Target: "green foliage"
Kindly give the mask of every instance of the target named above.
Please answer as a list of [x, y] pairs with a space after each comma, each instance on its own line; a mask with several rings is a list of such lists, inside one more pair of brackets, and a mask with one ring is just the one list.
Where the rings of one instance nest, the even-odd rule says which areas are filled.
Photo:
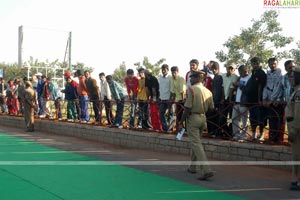
[[26, 76], [26, 72], [23, 71], [25, 70], [21, 70], [18, 66], [17, 63], [12, 64], [0, 63], [0, 69], [3, 69], [3, 73], [4, 79], [8, 80], [18, 78], [24, 78], [22, 77]]
[[72, 71], [75, 71], [79, 69], [83, 71], [89, 71], [91, 74], [93, 72], [94, 68], [86, 66], [85, 65], [84, 63], [78, 62], [77, 61], [76, 65], [72, 65]]
[[162, 58], [155, 63], [154, 64], [150, 63], [149, 58], [145, 56], [142, 63], [142, 66], [140, 62], [135, 63], [134, 65], [135, 65], [137, 70], [142, 67], [144, 67], [144, 68], [152, 70], [153, 77], [154, 76], [158, 76], [161, 68], [161, 65], [167, 60], [163, 58]]
[[299, 41], [295, 44], [297, 44], [297, 48], [291, 50], [291, 57], [293, 57], [296, 65], [299, 66], [300, 66], [300, 41]]
[[[279, 59], [288, 57], [288, 52], [279, 50], [289, 44], [293, 41], [293, 37], [287, 37], [282, 35], [282, 29], [279, 22], [277, 20], [279, 13], [274, 10], [269, 10], [264, 12], [260, 20], [252, 20], [252, 26], [248, 28], [242, 28], [240, 34], [229, 38], [223, 45], [228, 51], [227, 53], [222, 50], [215, 53], [217, 58], [222, 62], [227, 62], [244, 63], [248, 62], [250, 58], [255, 56], [260, 57], [262, 61], [266, 61], [270, 56], [275, 56]], [[275, 53], [273, 49], [277, 50]]]
[[113, 73], [112, 76], [114, 81], [118, 82], [119, 83], [124, 87], [125, 86], [125, 82], [124, 80], [126, 76], [126, 71], [127, 71], [125, 62], [122, 62], [119, 67], [120, 68], [116, 68]]
[[[62, 81], [63, 75], [65, 71], [69, 71], [67, 64], [68, 63], [62, 63], [57, 59], [53, 61], [45, 60], [47, 61], [41, 62], [37, 59], [30, 57], [29, 60], [24, 63], [24, 67], [20, 68], [19, 68], [17, 63], [12, 64], [0, 63], [0, 69], [3, 69], [4, 73], [4, 78], [7, 80], [11, 79], [27, 77], [28, 74], [30, 77], [38, 72], [40, 72], [47, 77], [51, 77], [61, 86], [63, 85]], [[71, 71], [73, 72], [78, 69], [87, 70], [91, 71], [92, 73], [93, 69], [94, 68], [85, 66], [84, 63], [77, 62], [77, 64], [76, 65], [72, 65], [72, 69]]]

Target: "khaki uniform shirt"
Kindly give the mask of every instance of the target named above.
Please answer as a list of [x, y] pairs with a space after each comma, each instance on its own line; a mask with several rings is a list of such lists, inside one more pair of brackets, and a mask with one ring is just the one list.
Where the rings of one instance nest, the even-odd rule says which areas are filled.
[[[295, 89], [294, 93], [292, 93], [292, 94], [286, 108], [286, 117], [292, 117], [294, 121], [288, 122], [288, 125], [289, 127], [299, 129], [300, 127], [300, 119], [299, 115], [300, 111], [300, 85], [298, 85]], [[291, 131], [290, 129], [289, 131]]]
[[214, 107], [213, 101], [212, 94], [208, 89], [204, 87], [202, 83], [198, 83], [193, 85], [187, 90], [187, 98], [184, 106], [188, 108], [191, 108], [191, 113], [205, 114], [206, 113], [208, 109], [213, 109]]
[[29, 87], [25, 89], [24, 94], [24, 101], [25, 105], [30, 107], [30, 106], [33, 104], [31, 103], [36, 101], [36, 92], [30, 87]]

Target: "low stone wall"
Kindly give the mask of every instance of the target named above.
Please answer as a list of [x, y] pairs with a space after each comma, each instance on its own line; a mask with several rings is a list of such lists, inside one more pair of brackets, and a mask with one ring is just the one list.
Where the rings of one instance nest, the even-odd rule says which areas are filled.
[[[172, 152], [176, 153], [189, 154], [190, 150], [190, 147], [187, 136], [180, 141], [175, 140], [175, 135], [157, 133], [155, 132], [142, 132], [133, 130], [109, 128], [85, 124], [63, 122], [46, 120], [35, 120], [35, 130], [51, 133], [66, 135], [88, 139], [131, 148], [148, 149], [156, 151]], [[290, 148], [286, 146], [266, 145], [251, 143], [240, 143], [229, 141], [214, 139], [204, 139], [202, 141], [208, 157], [219, 160], [242, 161], [291, 161], [291, 155]], [[24, 119], [20, 117], [15, 117], [2, 115], [0, 118], [0, 125], [22, 128], [25, 130], [25, 126]]]

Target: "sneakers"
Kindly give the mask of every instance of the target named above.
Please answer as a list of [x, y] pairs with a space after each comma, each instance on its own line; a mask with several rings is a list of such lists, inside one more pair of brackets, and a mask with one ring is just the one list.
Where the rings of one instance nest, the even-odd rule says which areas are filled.
[[138, 129], [142, 129], [142, 125], [138, 125], [137, 127]]
[[123, 126], [121, 125], [117, 127], [120, 129], [123, 129]]
[[72, 119], [67, 119], [67, 122], [74, 122], [74, 120]]
[[260, 133], [258, 137], [257, 138], [260, 142], [264, 142], [265, 141], [264, 137], [264, 133]]

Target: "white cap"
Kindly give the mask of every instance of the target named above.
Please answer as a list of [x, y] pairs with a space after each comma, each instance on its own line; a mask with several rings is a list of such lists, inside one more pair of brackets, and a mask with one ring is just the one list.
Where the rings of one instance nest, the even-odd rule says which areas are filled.
[[42, 76], [42, 73], [39, 72], [34, 75], [36, 76]]

